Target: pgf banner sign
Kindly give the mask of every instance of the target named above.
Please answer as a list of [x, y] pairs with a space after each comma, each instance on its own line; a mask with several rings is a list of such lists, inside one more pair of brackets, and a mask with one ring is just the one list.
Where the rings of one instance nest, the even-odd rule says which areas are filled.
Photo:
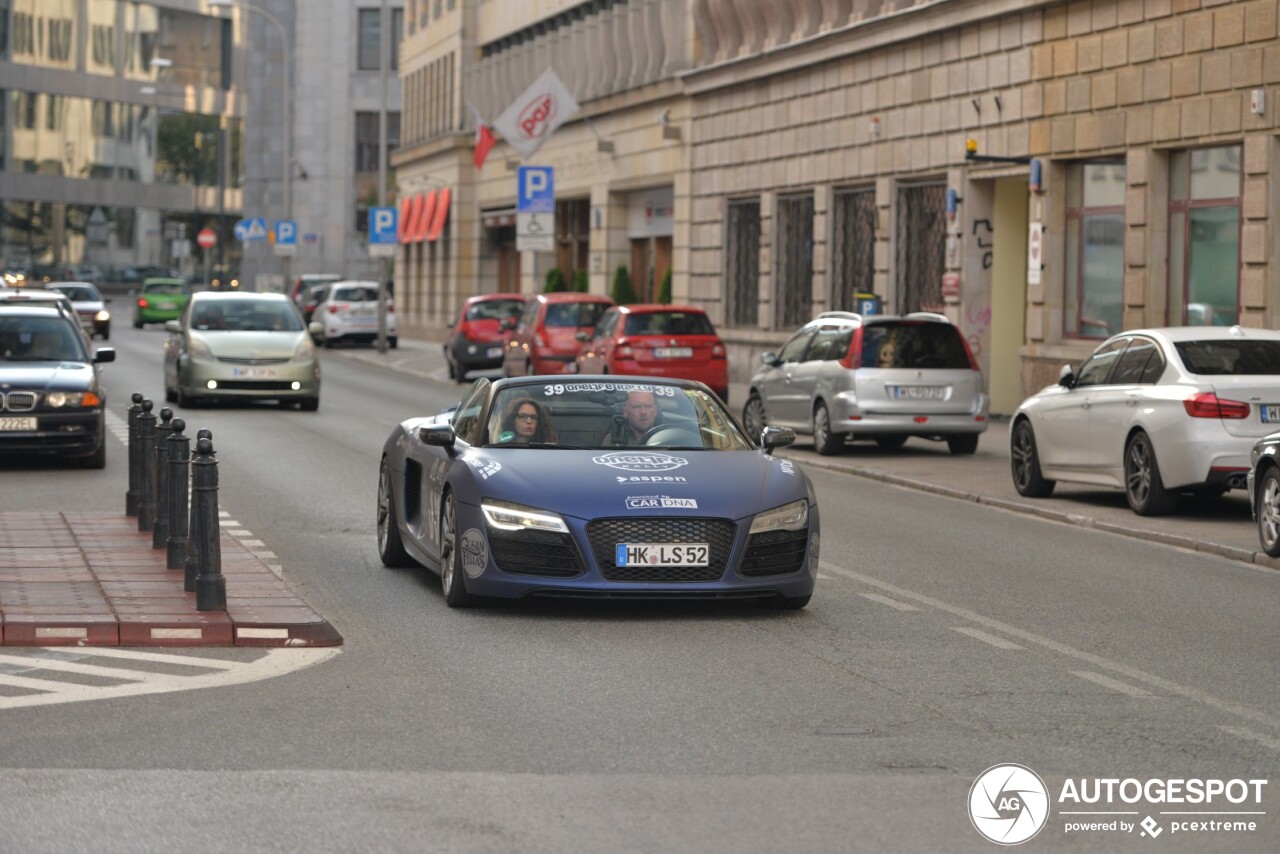
[[494, 128], [498, 130], [506, 141], [526, 159], [530, 158], [553, 132], [579, 110], [579, 106], [553, 69], [549, 68], [494, 121]]

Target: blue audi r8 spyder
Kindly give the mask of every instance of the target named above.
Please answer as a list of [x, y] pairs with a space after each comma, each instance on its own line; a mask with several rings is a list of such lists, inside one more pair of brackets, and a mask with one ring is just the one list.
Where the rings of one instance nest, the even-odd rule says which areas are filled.
[[440, 416], [405, 419], [385, 442], [380, 466], [376, 544], [386, 566], [423, 565], [439, 573], [447, 605], [462, 608], [487, 597], [755, 598], [767, 606], [798, 610], [810, 601], [819, 558], [820, 520], [812, 483], [794, 462], [771, 454], [796, 440], [789, 428], [764, 428], [757, 447], [707, 386], [689, 380], [607, 376], [477, 379], [456, 407]]

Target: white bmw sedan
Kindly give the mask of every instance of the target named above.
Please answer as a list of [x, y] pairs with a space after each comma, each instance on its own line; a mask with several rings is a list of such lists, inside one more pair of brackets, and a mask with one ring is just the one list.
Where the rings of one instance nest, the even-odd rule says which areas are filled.
[[1119, 334], [1102, 343], [1077, 372], [1064, 365], [1060, 381], [1023, 401], [1011, 423], [1011, 465], [1014, 484], [1021, 496], [1044, 497], [1052, 492], [1056, 481], [1123, 488], [1131, 508], [1141, 516], [1172, 513], [1180, 491], [1217, 496], [1233, 488], [1245, 488], [1252, 446], [1257, 439], [1280, 428], [1280, 332], [1235, 326], [1140, 329]]

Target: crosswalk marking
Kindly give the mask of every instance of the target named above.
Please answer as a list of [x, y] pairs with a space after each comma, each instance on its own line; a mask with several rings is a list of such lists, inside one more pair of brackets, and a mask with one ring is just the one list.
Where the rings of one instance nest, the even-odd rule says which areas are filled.
[[0, 654], [0, 664], [10, 664], [29, 667], [39, 670], [48, 670], [87, 675], [131, 681], [142, 681], [156, 674], [147, 671], [124, 669], [37, 656], [19, 656], [7, 654]]

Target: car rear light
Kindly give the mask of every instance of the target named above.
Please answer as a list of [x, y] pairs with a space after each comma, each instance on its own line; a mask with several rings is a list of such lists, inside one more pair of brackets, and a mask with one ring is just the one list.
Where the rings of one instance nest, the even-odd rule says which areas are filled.
[[535, 342], [537, 347], [543, 348], [547, 347], [546, 341], [541, 333], [535, 333]]
[[148, 308], [148, 303], [145, 298], [138, 298], [137, 304], [139, 308]]
[[615, 356], [620, 359], [626, 359], [630, 360], [634, 359], [634, 349], [628, 344], [626, 345], [619, 345], [615, 350]]
[[387, 313], [392, 314], [395, 312], [394, 304], [389, 301], [386, 308]]
[[850, 370], [854, 370], [861, 367], [861, 359], [863, 339], [863, 327], [859, 326], [853, 335], [849, 351], [839, 363], [843, 367]]
[[331, 303], [328, 308], [328, 312], [331, 314], [336, 314], [341, 311], [345, 312], [349, 307], [349, 305], [345, 303]]
[[722, 343], [716, 343], [711, 350], [711, 359], [726, 359], [726, 350]]
[[1189, 416], [1200, 418], [1246, 419], [1251, 415], [1251, 407], [1248, 403], [1218, 398], [1214, 392], [1201, 392], [1193, 395], [1182, 402]]
[[974, 372], [980, 372], [980, 367], [976, 361], [967, 339], [963, 336], [960, 337], [965, 350], [966, 355], [969, 361], [970, 367]]

